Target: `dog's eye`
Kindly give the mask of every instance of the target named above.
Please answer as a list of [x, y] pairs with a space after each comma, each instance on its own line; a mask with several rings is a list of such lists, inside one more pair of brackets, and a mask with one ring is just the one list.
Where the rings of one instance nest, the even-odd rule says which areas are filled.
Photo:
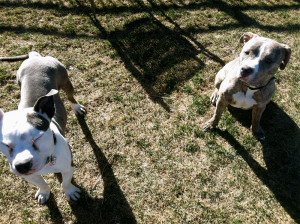
[[0, 143], [5, 146], [9, 149], [9, 153], [12, 154], [13, 152], [13, 148], [9, 145], [6, 144], [2, 142]]
[[10, 146], [2, 142], [1, 143], [1, 144], [9, 148], [12, 148]]
[[32, 147], [33, 147], [35, 151], [39, 151], [38, 147], [36, 146], [34, 142], [33, 141]]
[[249, 55], [250, 51], [245, 51], [245, 54], [248, 55]]
[[39, 151], [38, 147], [36, 146], [36, 142], [39, 138], [43, 136], [43, 134], [42, 134], [36, 138], [32, 140], [32, 147], [33, 147], [35, 151]]

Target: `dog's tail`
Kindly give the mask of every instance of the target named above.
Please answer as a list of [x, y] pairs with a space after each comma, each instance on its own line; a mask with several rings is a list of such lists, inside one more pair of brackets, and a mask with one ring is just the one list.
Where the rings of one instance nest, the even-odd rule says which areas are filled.
[[11, 57], [0, 57], [0, 61], [5, 61], [12, 62], [24, 60], [29, 58], [29, 54], [25, 54], [27, 55], [23, 55]]

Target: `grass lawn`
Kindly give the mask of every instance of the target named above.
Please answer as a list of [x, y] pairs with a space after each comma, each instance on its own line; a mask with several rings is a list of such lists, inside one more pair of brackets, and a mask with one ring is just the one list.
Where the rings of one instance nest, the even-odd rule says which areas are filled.
[[[45, 177], [52, 190], [50, 200], [44, 205], [39, 205], [34, 197], [37, 188], [13, 174], [4, 155], [0, 153], [0, 223], [213, 223], [300, 223], [300, 112], [300, 76], [298, 72], [300, 65], [300, 0], [264, 0], [260, 1], [206, 0], [96, 0], [96, 20], [93, 20], [89, 0], [0, 0], [0, 56], [14, 56], [36, 51], [44, 56], [49, 55], [55, 57], [65, 65], [74, 86], [77, 100], [87, 108], [88, 114], [84, 117], [76, 117], [62, 92], [68, 114], [66, 136], [72, 149], [75, 169], [74, 182], [83, 190], [79, 202], [68, 202], [60, 186], [60, 182], [56, 175], [50, 174]], [[234, 58], [233, 51], [239, 52], [243, 46], [239, 42], [239, 36], [248, 31], [271, 38], [292, 47], [292, 56], [285, 70], [279, 71], [276, 75], [277, 90], [263, 115], [262, 126], [266, 133], [266, 141], [258, 141], [250, 132], [251, 112], [228, 107], [224, 113], [218, 128], [210, 133], [203, 133], [204, 123], [213, 115], [214, 107], [210, 105], [209, 98], [214, 89], [214, 79], [217, 72], [228, 62]], [[16, 82], [16, 72], [22, 62], [1, 62], [0, 67], [0, 107], [5, 112], [17, 109], [20, 98], [20, 89]]]

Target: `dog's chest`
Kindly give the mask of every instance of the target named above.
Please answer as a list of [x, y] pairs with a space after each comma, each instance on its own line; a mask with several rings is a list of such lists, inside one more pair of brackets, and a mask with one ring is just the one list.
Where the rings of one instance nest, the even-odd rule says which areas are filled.
[[233, 95], [233, 103], [231, 105], [238, 108], [245, 109], [249, 109], [253, 107], [257, 102], [253, 99], [253, 94], [258, 90], [252, 90], [248, 89], [246, 93], [241, 91], [234, 94]]

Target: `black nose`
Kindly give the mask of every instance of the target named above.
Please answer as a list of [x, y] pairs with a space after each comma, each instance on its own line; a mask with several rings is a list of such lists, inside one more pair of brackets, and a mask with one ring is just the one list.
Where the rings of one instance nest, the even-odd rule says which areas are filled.
[[30, 170], [32, 166], [32, 162], [30, 160], [29, 162], [16, 165], [15, 166], [16, 169], [19, 173], [24, 174], [28, 173]]
[[244, 67], [242, 67], [241, 70], [241, 75], [242, 77], [246, 77], [253, 73], [254, 71], [254, 69], [250, 67], [246, 66]]

